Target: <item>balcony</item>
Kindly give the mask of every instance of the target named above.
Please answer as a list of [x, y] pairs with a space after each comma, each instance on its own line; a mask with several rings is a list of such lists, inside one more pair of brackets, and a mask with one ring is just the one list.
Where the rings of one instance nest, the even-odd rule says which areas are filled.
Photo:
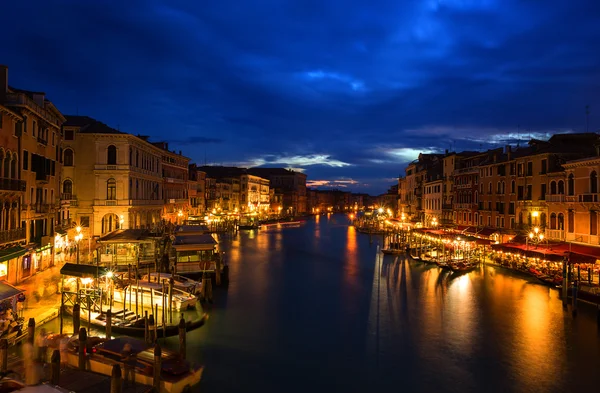
[[46, 146], [48, 145], [48, 141], [46, 140], [45, 140], [39, 136], [38, 135], [37, 140], [38, 143], [43, 145]]
[[546, 194], [545, 198], [546, 202], [565, 202], [565, 195], [563, 194], [553, 194], [555, 195]]
[[22, 241], [26, 240], [26, 232], [25, 228], [18, 228], [16, 229], [15, 229], [0, 231], [0, 243], [4, 244], [5, 243], [13, 242]]
[[459, 184], [455, 185], [455, 188], [458, 189], [465, 189], [472, 188], [472, 184], [470, 181], [469, 183], [463, 184]]
[[462, 174], [466, 174], [471, 173], [475, 174], [479, 173], [479, 168], [476, 166], [472, 167], [469, 167], [465, 168], [457, 169], [454, 171], [454, 175]]
[[568, 202], [578, 202], [578, 196], [575, 196], [571, 195], [569, 196], [565, 196], [565, 201]]
[[44, 183], [48, 183], [50, 180], [50, 176], [51, 175], [40, 172], [36, 172], [36, 182], [46, 184]]
[[476, 204], [472, 203], [456, 203], [454, 205], [456, 209], [471, 209], [477, 206]]
[[451, 204], [442, 204], [442, 210], [451, 210], [453, 209], [453, 205]]
[[48, 213], [50, 209], [50, 205], [48, 204], [35, 204], [34, 206], [36, 214], [37, 213]]
[[60, 199], [60, 203], [64, 205], [77, 206], [78, 206], [78, 203], [77, 196], [71, 193], [61, 193]]
[[24, 180], [12, 179], [0, 178], [0, 190], [7, 191], [17, 191], [22, 192], [26, 190], [26, 183]]
[[597, 203], [598, 201], [598, 194], [594, 193], [595, 194], [589, 193], [584, 193], [586, 194], [582, 194], [578, 195], [579, 199], [579, 202], [586, 203]]
[[186, 183], [186, 180], [180, 178], [166, 177], [168, 176], [164, 177], [164, 178], [167, 183]]
[[126, 206], [124, 207], [131, 206], [146, 206], [150, 205], [151, 206], [162, 205], [165, 203], [161, 200], [146, 200], [116, 199], [107, 200], [105, 199], [94, 199], [94, 206]]
[[111, 171], [122, 170], [130, 170], [132, 167], [129, 165], [114, 165], [100, 164], [96, 164], [98, 165], [94, 165], [94, 170], [107, 170]]
[[564, 230], [550, 229], [546, 228], [545, 232], [548, 240], [565, 240], [565, 237]]

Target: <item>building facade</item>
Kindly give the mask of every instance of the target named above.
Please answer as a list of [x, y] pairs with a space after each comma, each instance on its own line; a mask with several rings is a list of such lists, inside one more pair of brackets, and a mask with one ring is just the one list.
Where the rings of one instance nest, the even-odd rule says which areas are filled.
[[64, 207], [62, 220], [83, 228], [84, 244], [86, 238], [96, 238], [118, 229], [154, 229], [160, 224], [163, 205], [162, 151], [150, 143], [146, 139], [119, 131], [91, 118], [79, 116], [69, 116], [63, 127], [64, 139], [62, 146], [63, 168], [61, 188], [61, 200]]
[[163, 194], [164, 207], [163, 212], [163, 219], [168, 222], [172, 223], [181, 224], [186, 220], [190, 212], [190, 207], [188, 191], [188, 171], [190, 159], [182, 155], [180, 150], [179, 154], [169, 150], [168, 143], [164, 142], [157, 142], [152, 144], [161, 149], [162, 153]]

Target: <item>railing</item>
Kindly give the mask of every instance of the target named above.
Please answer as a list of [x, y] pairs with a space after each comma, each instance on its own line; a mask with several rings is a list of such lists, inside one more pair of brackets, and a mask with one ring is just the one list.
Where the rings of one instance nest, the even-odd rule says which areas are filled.
[[11, 191], [25, 191], [26, 189], [26, 181], [22, 180], [14, 179], [0, 178], [0, 190]]
[[50, 208], [50, 205], [48, 204], [36, 204], [35, 207], [35, 212], [38, 213], [45, 213], [49, 212]]
[[565, 200], [565, 195], [563, 194], [546, 194], [545, 198], [546, 202], [564, 202]]
[[571, 195], [569, 196], [565, 196], [565, 201], [568, 202], [577, 202], [578, 200], [578, 196], [575, 196]]
[[154, 205], [162, 205], [165, 203], [161, 200], [142, 200], [120, 199], [117, 200], [113, 199], [109, 200], [103, 199], [94, 199], [94, 206], [131, 206]]
[[451, 210], [453, 209], [453, 205], [451, 204], [442, 204], [442, 210]]
[[598, 194], [587, 193], [585, 194], [580, 194], [579, 197], [579, 202], [589, 202], [587, 203], [594, 202], [598, 202]]
[[454, 186], [458, 189], [462, 189], [471, 188], [473, 184], [470, 182], [466, 184], [458, 184]]
[[45, 182], [49, 182], [50, 178], [50, 175], [48, 174], [37, 172], [36, 173], [36, 181]]
[[17, 241], [26, 239], [26, 232], [25, 228], [18, 228], [16, 229], [15, 229], [0, 231], [0, 243], [4, 243]]
[[454, 205], [456, 209], [470, 209], [476, 206], [476, 204], [472, 203], [456, 203]]
[[457, 169], [454, 171], [454, 175], [459, 174], [473, 173], [477, 173], [479, 172], [479, 168], [476, 166], [472, 167], [469, 167], [465, 168]]
[[7, 93], [5, 96], [5, 104], [10, 105], [22, 106], [26, 106], [34, 112], [39, 116], [57, 128], [60, 122], [58, 118], [50, 112], [36, 103], [36, 102], [23, 93]]
[[546, 233], [546, 237], [550, 240], [564, 240], [564, 230], [551, 229], [547, 229], [547, 227], [545, 231]]
[[48, 141], [46, 140], [45, 140], [39, 136], [37, 138], [37, 142], [46, 146], [48, 145]]
[[163, 178], [169, 183], [185, 183], [186, 181], [186, 180], [178, 178], [168, 177], [168, 176]]

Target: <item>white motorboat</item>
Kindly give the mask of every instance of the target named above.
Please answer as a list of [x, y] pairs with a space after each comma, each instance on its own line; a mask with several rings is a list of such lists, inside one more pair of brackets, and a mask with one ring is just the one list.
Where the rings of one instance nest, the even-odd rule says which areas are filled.
[[198, 296], [201, 292], [201, 282], [196, 281], [186, 277], [179, 275], [172, 275], [168, 273], [151, 273], [143, 276], [141, 281], [157, 283], [155, 282], [162, 283], [164, 279], [168, 282], [173, 276], [174, 282], [174, 287], [192, 295]]
[[[114, 301], [121, 303], [129, 303], [141, 305], [148, 308], [151, 304], [155, 307], [163, 308], [163, 299], [165, 305], [168, 305], [169, 293], [169, 280], [162, 282], [154, 282], [140, 281], [136, 283], [127, 284], [123, 289], [114, 289]], [[177, 288], [173, 287], [171, 296], [172, 298], [172, 309], [180, 311], [196, 306], [197, 299], [195, 295], [188, 293]]]

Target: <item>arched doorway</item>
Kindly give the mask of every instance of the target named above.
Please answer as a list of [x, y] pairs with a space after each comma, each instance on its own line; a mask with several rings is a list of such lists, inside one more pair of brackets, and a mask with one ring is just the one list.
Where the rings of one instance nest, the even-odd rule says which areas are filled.
[[110, 213], [105, 215], [102, 219], [102, 233], [103, 235], [119, 229], [119, 218], [116, 214], [112, 213]]

